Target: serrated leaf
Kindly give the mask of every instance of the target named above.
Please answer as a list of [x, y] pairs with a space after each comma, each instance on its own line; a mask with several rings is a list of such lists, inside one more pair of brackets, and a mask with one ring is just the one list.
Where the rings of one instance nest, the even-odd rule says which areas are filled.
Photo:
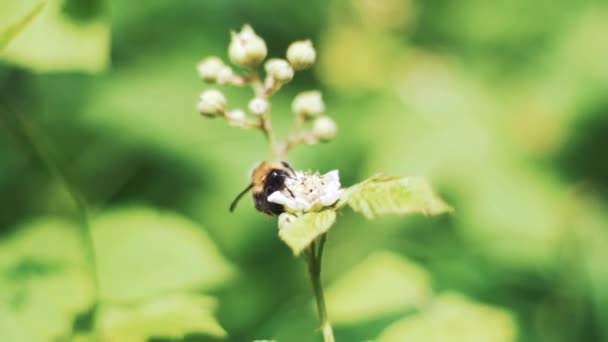
[[374, 319], [388, 314], [392, 314], [420, 307], [430, 299], [432, 295], [430, 276], [424, 268], [396, 254], [386, 251], [381, 251], [373, 254], [334, 281], [327, 289], [327, 302], [332, 322], [336, 324], [351, 324]]
[[[10, 42], [13, 39], [29, 25], [38, 15], [46, 4], [46, 0], [41, 0], [36, 3], [32, 5], [31, 9], [26, 13], [22, 14], [19, 18], [10, 18], [15, 21], [10, 22], [8, 26], [0, 27], [0, 51], [2, 51]], [[6, 8], [6, 4], [3, 4], [0, 8], [4, 13], [3, 17], [4, 21], [10, 19], [5, 17], [15, 10], [11, 11]]]
[[81, 244], [78, 228], [68, 222], [52, 218], [36, 220], [18, 228], [15, 234], [4, 240], [0, 246], [0, 341], [54, 341], [70, 333], [74, 316], [91, 305], [94, 298], [94, 287], [89, 273], [85, 270], [86, 264]]
[[452, 210], [446, 203], [433, 192], [430, 185], [426, 179], [422, 178], [405, 178], [383, 175], [379, 174], [372, 177], [347, 189], [344, 193], [338, 205], [340, 207], [347, 204], [356, 212], [363, 214], [366, 218], [371, 219], [381, 216], [393, 214], [402, 215], [417, 213], [421, 213], [427, 215], [435, 215], [444, 213]]
[[316, 239], [321, 235], [325, 233], [335, 224], [336, 214], [334, 210], [323, 210], [325, 211], [304, 214], [296, 217], [288, 223], [282, 225], [279, 231], [279, 237], [286, 243], [296, 256], [300, 254], [305, 249]]
[[[89, 72], [99, 72], [107, 66], [109, 59], [110, 30], [108, 17], [101, 15], [91, 16], [89, 20], [74, 20], [64, 13], [64, 6], [67, 0], [48, 0], [36, 19], [22, 32], [12, 40], [4, 49], [1, 57], [8, 62], [23, 66], [38, 72], [61, 71], [68, 71], [75, 70]], [[21, 5], [19, 1], [4, 1], [8, 5], [1, 7], [14, 8]]]
[[494, 307], [476, 303], [459, 294], [449, 293], [437, 297], [431, 306], [422, 313], [404, 318], [394, 323], [384, 330], [375, 342], [406, 342], [410, 341], [441, 342], [447, 341], [454, 342], [468, 342], [472, 341], [495, 342], [514, 342], [517, 338], [517, 327], [512, 317], [507, 311]]
[[233, 268], [223, 256], [203, 229], [195, 223], [175, 213], [163, 212], [147, 208], [130, 208], [104, 213], [93, 219], [92, 223], [100, 280], [100, 288], [102, 297], [117, 301], [134, 301], [170, 291], [194, 289], [205, 289], [219, 285], [228, 279], [233, 274]]
[[100, 310], [96, 326], [98, 332], [102, 340], [118, 342], [144, 342], [153, 337], [175, 339], [181, 339], [188, 334], [193, 333], [219, 338], [225, 337], [226, 333], [214, 316], [215, 301], [211, 298], [193, 294], [188, 295], [183, 294], [159, 298], [153, 300], [140, 305], [124, 307], [114, 306], [104, 307]]

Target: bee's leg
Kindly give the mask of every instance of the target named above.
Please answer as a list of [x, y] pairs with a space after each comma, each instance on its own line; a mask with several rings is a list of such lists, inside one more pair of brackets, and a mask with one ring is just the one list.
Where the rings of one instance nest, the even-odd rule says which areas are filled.
[[284, 188], [290, 193], [290, 194], [292, 198], [295, 198], [295, 196], [291, 190], [287, 187]]

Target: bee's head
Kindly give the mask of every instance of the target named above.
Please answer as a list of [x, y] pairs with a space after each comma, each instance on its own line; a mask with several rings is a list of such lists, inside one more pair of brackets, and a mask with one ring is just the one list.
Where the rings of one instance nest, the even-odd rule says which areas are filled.
[[269, 173], [266, 175], [265, 182], [265, 187], [276, 188], [283, 186], [284, 182], [285, 184], [285, 179], [290, 176], [289, 175], [288, 171], [281, 169], [271, 169]]

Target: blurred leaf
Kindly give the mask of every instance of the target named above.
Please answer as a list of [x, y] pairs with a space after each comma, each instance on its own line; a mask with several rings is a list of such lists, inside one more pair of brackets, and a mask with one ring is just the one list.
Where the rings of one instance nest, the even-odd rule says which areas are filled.
[[297, 217], [295, 219], [284, 225], [279, 229], [279, 236], [291, 249], [296, 256], [300, 254], [305, 249], [316, 239], [321, 235], [327, 232], [333, 225], [335, 223], [336, 215], [335, 211], [331, 210], [324, 210], [324, 211], [313, 213], [307, 213]]
[[327, 288], [327, 303], [332, 321], [337, 324], [352, 324], [377, 318], [383, 315], [397, 313], [406, 310], [419, 307], [431, 298], [432, 292], [429, 274], [425, 269], [391, 252], [381, 251], [371, 255], [358, 265], [341, 276]]
[[70, 342], [95, 342], [97, 341], [96, 337], [91, 333], [85, 334], [79, 333], [77, 333], [73, 335], [69, 341]]
[[146, 208], [131, 208], [111, 211], [100, 215], [93, 220], [93, 231], [100, 276], [101, 295], [105, 298], [118, 301], [129, 301], [141, 299], [169, 291], [193, 289], [204, 289], [216, 286], [226, 281], [232, 274], [233, 268], [220, 253], [206, 233], [195, 223], [174, 213], [162, 212]]
[[448, 205], [433, 192], [427, 180], [420, 178], [403, 178], [379, 174], [347, 189], [344, 193], [340, 201], [339, 206], [347, 204], [356, 212], [362, 213], [366, 218], [371, 219], [379, 216], [393, 214], [403, 215], [414, 213], [422, 213], [426, 215], [435, 215], [445, 213], [452, 210]]
[[41, 72], [74, 70], [90, 72], [98, 72], [105, 68], [109, 59], [110, 30], [107, 18], [103, 16], [96, 16], [87, 21], [75, 21], [66, 16], [62, 8], [66, 0], [50, 0], [41, 12], [36, 21], [32, 22], [27, 29], [10, 42], [2, 54], [2, 58], [10, 62]]
[[321, 43], [319, 65], [317, 74], [326, 82], [336, 88], [351, 91], [366, 89], [381, 89], [392, 83], [388, 81], [394, 72], [394, 67], [400, 60], [400, 47], [398, 41], [386, 35], [375, 32], [366, 31], [351, 25], [346, 25], [342, 22], [334, 28], [328, 31]]
[[[34, 5], [32, 9], [18, 19], [11, 23], [7, 26], [0, 28], [0, 51], [2, 51], [10, 42], [13, 39], [29, 25], [37, 16], [39, 14], [46, 3], [46, 0], [40, 0]], [[3, 12], [3, 17], [7, 16], [7, 13], [11, 12], [10, 9], [5, 9], [7, 2], [3, 2], [0, 6], [0, 12]], [[8, 7], [14, 7], [13, 5]]]
[[15, 266], [25, 261], [38, 262], [60, 266], [79, 267], [86, 267], [86, 263], [83, 252], [78, 227], [64, 220], [48, 217], [50, 218], [40, 218], [17, 228], [14, 234], [2, 242], [2, 248], [0, 248], [0, 268], [5, 269]]
[[475, 303], [459, 294], [449, 293], [437, 297], [432, 305], [423, 313], [405, 318], [391, 325], [377, 338], [376, 342], [404, 342], [411, 341], [442, 342], [446, 341], [455, 342], [469, 342], [473, 341], [486, 342], [516, 342], [516, 325], [510, 314], [503, 310], [489, 306]]
[[97, 327], [101, 338], [106, 341], [123, 342], [146, 342], [152, 337], [158, 337], [176, 339], [182, 339], [186, 334], [195, 333], [215, 337], [223, 337], [227, 334], [215, 318], [213, 314], [215, 302], [212, 298], [192, 294], [190, 295], [177, 295], [155, 299], [149, 302], [133, 307], [123, 307], [113, 306], [102, 308], [100, 312]]
[[64, 336], [71, 331], [73, 317], [91, 305], [94, 297], [94, 288], [89, 274], [84, 270], [85, 260], [80, 243], [78, 228], [66, 222], [56, 219], [48, 218], [35, 221], [20, 227], [14, 235], [3, 241], [0, 247], [0, 341], [52, 341]]

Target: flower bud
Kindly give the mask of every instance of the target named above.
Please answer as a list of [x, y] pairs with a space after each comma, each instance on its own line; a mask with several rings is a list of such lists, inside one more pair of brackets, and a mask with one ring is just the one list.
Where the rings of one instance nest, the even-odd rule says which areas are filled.
[[239, 109], [237, 109], [226, 112], [226, 116], [231, 126], [241, 127], [243, 126], [246, 120], [246, 115], [244, 111]]
[[228, 51], [230, 59], [235, 64], [252, 68], [257, 67], [265, 58], [267, 54], [267, 49], [265, 41], [255, 34], [254, 30], [248, 25], [244, 25], [239, 33], [231, 32], [232, 38]]
[[292, 110], [296, 115], [300, 115], [307, 116], [311, 117], [320, 115], [324, 110], [325, 108], [320, 91], [307, 91], [299, 94], [295, 97], [292, 103]]
[[265, 99], [256, 97], [249, 102], [248, 107], [250, 112], [255, 115], [262, 115], [268, 112], [269, 108], [269, 104], [267, 100]]
[[197, 68], [198, 73], [201, 78], [205, 81], [210, 82], [215, 82], [218, 76], [218, 72], [225, 67], [223, 62], [219, 57], [211, 56], [213, 57], [208, 57], [198, 63]]
[[286, 83], [292, 80], [294, 75], [294, 71], [288, 62], [282, 59], [274, 58], [266, 62], [265, 67], [267, 74], [274, 78], [277, 82], [282, 83]]
[[230, 67], [228, 66], [224, 66], [218, 70], [216, 76], [216, 80], [218, 84], [223, 85], [230, 84], [230, 83], [234, 77], [234, 73]]
[[311, 41], [309, 40], [303, 40], [294, 42], [288, 47], [287, 52], [287, 59], [293, 68], [294, 70], [298, 71], [306, 69], [310, 67], [315, 63], [316, 57], [316, 53]]
[[326, 116], [321, 116], [314, 121], [313, 126], [312, 132], [315, 137], [322, 141], [327, 141], [332, 140], [336, 136], [337, 132], [337, 126], [335, 122], [330, 118]]
[[201, 114], [209, 117], [213, 117], [221, 115], [224, 113], [226, 105], [226, 100], [223, 94], [219, 91], [214, 89], [210, 89], [203, 92], [200, 96], [199, 100], [197, 104], [197, 109]]

